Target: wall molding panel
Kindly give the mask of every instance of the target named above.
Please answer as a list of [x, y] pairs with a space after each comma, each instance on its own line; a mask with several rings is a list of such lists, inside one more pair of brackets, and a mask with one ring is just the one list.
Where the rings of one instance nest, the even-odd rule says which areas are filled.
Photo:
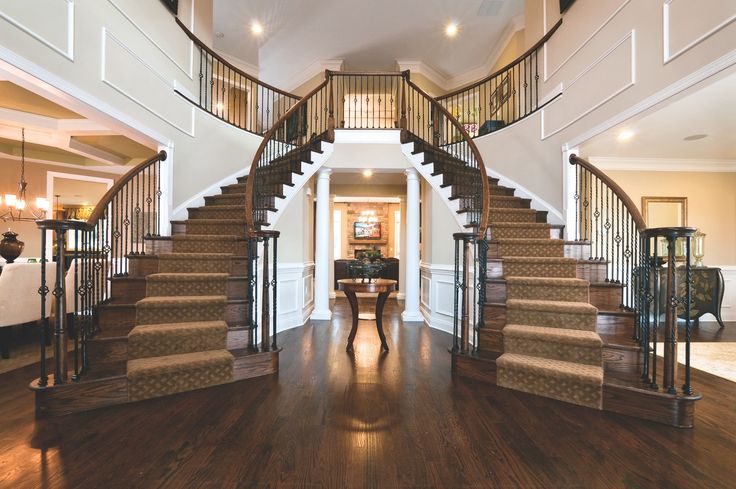
[[625, 171], [651, 171], [674, 172], [706, 172], [710, 173], [719, 172], [736, 172], [736, 160], [692, 159], [637, 157], [615, 157], [589, 156], [590, 162], [600, 169], [604, 170]]
[[74, 62], [75, 5], [73, 0], [65, 0], [54, 3], [57, 10], [47, 11], [52, 5], [45, 5], [46, 12], [40, 17], [44, 19], [57, 18], [57, 15], [63, 15], [58, 22], [54, 22], [54, 25], [66, 25], [66, 31], [63, 42], [50, 40], [51, 33], [40, 32], [41, 26], [34, 26], [34, 17], [38, 18], [38, 13], [28, 6], [27, 2], [15, 2], [17, 8], [21, 8], [23, 12], [29, 14], [30, 19], [21, 19], [20, 12], [10, 12], [11, 2], [0, 3], [0, 17], [37, 40], [57, 53]]
[[[718, 20], [712, 27], [691, 40], [683, 46], [678, 49], [672, 47], [672, 41], [674, 29], [675, 28], [672, 24], [672, 14], [677, 5], [683, 5], [683, 0], [664, 0], [663, 5], [663, 60], [664, 64], [668, 63], [705, 40], [730, 24], [736, 20], [736, 2], [732, 2], [733, 8], [734, 9], [731, 15], [723, 20], [719, 13], [715, 14]], [[697, 4], [699, 15], [707, 15], [704, 13], [709, 11], [707, 5], [703, 5], [699, 2], [687, 2], [690, 6]], [[708, 2], [702, 2], [704, 4]]]
[[[101, 67], [101, 81], [139, 105], [173, 127], [194, 138], [195, 124], [195, 107], [180, 97], [175, 93], [174, 88], [167, 78], [152, 67], [130, 49], [107, 29], [103, 27], [102, 32]], [[132, 69], [131, 62], [139, 65], [138, 69]], [[140, 91], [142, 87], [144, 93], [135, 93], [136, 90]], [[167, 113], [163, 113], [162, 109], [166, 109]], [[135, 76], [135, 80], [130, 79]]]
[[[541, 112], [541, 140], [546, 139], [558, 133], [576, 122], [636, 84], [636, 31], [632, 30], [622, 38], [574, 77], [564, 89], [562, 95], [548, 104]], [[590, 93], [594, 90], [585, 84], [586, 76], [592, 73], [609, 58], [615, 59], [615, 55], [621, 51], [622, 46], [626, 46], [627, 42], [629, 58], [627, 66], [614, 67], [608, 66], [606, 71], [610, 73], [625, 72], [628, 65], [628, 75], [622, 82], [621, 86], [613, 89], [606, 94], [601, 94], [599, 99], [591, 103], [588, 107], [581, 110], [575, 115], [571, 117], [561, 114], [557, 114], [556, 119], [567, 121], [554, 123], [550, 121], [555, 115], [555, 108], [565, 107], [567, 104], [560, 104], [560, 101], [586, 93]]]
[[[193, 42], [189, 41], [189, 53], [188, 68], [186, 68], [178, 61], [146, 32], [131, 16], [126, 13], [117, 0], [108, 0], [112, 7], [120, 13], [132, 26], [174, 65], [191, 80], [193, 80], [194, 46]], [[192, 2], [192, 9], [193, 11], [195, 2]]]
[[[551, 70], [549, 68], [548, 57], [549, 42], [545, 43], [543, 56], [544, 76], [544, 82], [546, 82], [558, 72], [574, 57], [598, 35], [621, 11], [632, 0], [624, 0], [614, 11], [611, 15], [607, 18], [581, 43], [556, 67]], [[545, 25], [544, 32], [547, 33], [546, 18], [546, 1], [544, 1], [544, 13]]]

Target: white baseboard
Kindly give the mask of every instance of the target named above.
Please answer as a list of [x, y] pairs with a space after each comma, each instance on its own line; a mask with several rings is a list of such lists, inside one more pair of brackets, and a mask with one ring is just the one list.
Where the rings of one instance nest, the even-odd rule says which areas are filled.
[[313, 310], [311, 314], [309, 319], [312, 320], [327, 321], [331, 320], [332, 314], [332, 312], [328, 309], [323, 311]]

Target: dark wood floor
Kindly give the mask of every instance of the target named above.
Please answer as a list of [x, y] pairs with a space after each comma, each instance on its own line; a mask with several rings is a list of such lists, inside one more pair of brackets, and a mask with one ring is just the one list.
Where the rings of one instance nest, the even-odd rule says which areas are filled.
[[419, 324], [401, 325], [395, 301], [388, 302], [386, 326], [391, 352], [382, 356], [373, 322], [361, 323], [354, 357], [343, 351], [350, 325], [347, 301], [337, 300], [333, 323], [316, 323], [281, 334], [281, 370], [278, 376], [256, 379], [185, 394], [39, 422], [33, 420], [32, 394], [24, 388], [37, 370], [31, 366], [0, 376], [0, 488], [111, 488], [188, 487], [381, 488], [413, 487], [452, 488], [535, 487], [732, 488], [736, 479], [736, 384], [696, 371], [693, 383], [705, 396], [697, 406], [697, 422], [694, 430], [680, 430], [536, 397], [470, 381], [451, 379], [447, 335]]

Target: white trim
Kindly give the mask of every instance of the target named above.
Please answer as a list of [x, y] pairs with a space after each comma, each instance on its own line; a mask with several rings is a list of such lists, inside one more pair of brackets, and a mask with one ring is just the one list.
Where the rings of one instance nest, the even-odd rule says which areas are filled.
[[225, 60], [233, 65], [237, 68], [255, 78], [259, 78], [259, 66], [248, 62], [237, 57], [229, 54], [221, 50], [212, 48], [217, 52], [217, 54]]
[[122, 124], [128, 131], [120, 129], [121, 133], [144, 145], [150, 145], [151, 141], [147, 141], [138, 135], [143, 135], [151, 140], [160, 144], [173, 144], [170, 138], [144, 124], [106, 102], [72, 84], [34, 63], [33, 63], [0, 45], [0, 70], [8, 74], [12, 81], [36, 93], [42, 92], [44, 97], [57, 102], [78, 113], [89, 112], [90, 106], [98, 116], [110, 121], [113, 126]]
[[583, 112], [568, 122], [563, 124], [553, 131], [545, 134], [545, 113], [551, 107], [555, 105], [564, 98], [564, 94], [550, 103], [546, 108], [541, 109], [541, 139], [544, 140], [560, 132], [581, 119], [636, 84], [636, 33], [633, 29], [623, 37], [576, 76], [573, 79], [567, 86], [566, 91], [568, 90], [586, 74], [599, 64], [612, 53], [628, 39], [631, 39], [631, 50], [630, 77], [629, 82], [624, 85], [605, 98]]
[[689, 88], [715, 74], [728, 68], [736, 63], [736, 49], [717, 59], [666, 87], [616, 115], [573, 138], [564, 145], [568, 148], [575, 147], [615, 126]]
[[[560, 63], [560, 65], [549, 73], [548, 70], [547, 43], [545, 43], [544, 50], [544, 81], [545, 83], [553, 76], [579, 52], [607, 25], [614, 19], [613, 18], [632, 0], [624, 0], [622, 4], [597, 28], [581, 43], [577, 47], [567, 58]], [[544, 11], [545, 25], [545, 33], [547, 32], [546, 21], [546, 0], [542, 0], [545, 5]]]
[[335, 143], [362, 144], [400, 144], [401, 131], [398, 129], [385, 129], [381, 130], [373, 129], [335, 129]]
[[736, 13], [722, 21], [722, 22], [692, 41], [682, 48], [673, 54], [670, 54], [670, 5], [675, 0], [665, 0], [663, 3], [663, 63], [665, 65], [679, 56], [692, 48], [736, 20]]
[[565, 224], [563, 215], [561, 211], [548, 202], [526, 188], [524, 186], [489, 167], [486, 167], [486, 171], [489, 176], [499, 179], [499, 184], [503, 186], [515, 188], [515, 195], [522, 198], [531, 199], [531, 208], [548, 212], [548, 222], [551, 224]]
[[[85, 175], [51, 171], [46, 171], [46, 198], [49, 204], [52, 215], [53, 215], [54, 203], [54, 178], [60, 178], [106, 184], [108, 191], [113, 185], [115, 180], [107, 178]], [[53, 240], [47, 240], [46, 252], [46, 256], [52, 256], [52, 252]]]
[[449, 90], [452, 86], [449, 82], [448, 77], [445, 73], [441, 72], [423, 61], [419, 60], [397, 59], [395, 61], [398, 71], [403, 71], [408, 70], [412, 73], [420, 74], [425, 77], [431, 82], [443, 90]]
[[333, 201], [336, 203], [349, 203], [356, 202], [379, 203], [401, 203], [402, 199], [399, 197], [364, 197], [342, 196], [334, 196]]
[[174, 208], [172, 212], [172, 220], [185, 220], [187, 217], [186, 213], [188, 208], [201, 207], [206, 203], [204, 197], [222, 193], [220, 187], [228, 185], [238, 178], [248, 174], [249, 168], [242, 168], [237, 171], [224, 177], [195, 194]]
[[604, 170], [627, 171], [648, 171], [671, 172], [736, 172], [736, 160], [718, 159], [697, 159], [675, 158], [643, 157], [619, 157], [589, 156], [588, 160], [598, 168]]
[[172, 93], [177, 84], [176, 80], [170, 81], [129, 48], [105, 27], [103, 27], [102, 32], [101, 55], [101, 81], [117, 91], [160, 119], [173, 127], [190, 136], [195, 138], [195, 106], [186, 101], [185, 103], [190, 106], [190, 128], [186, 129], [154, 110], [135, 96], [129, 93], [114, 83], [106, 77], [106, 67], [107, 69], [106, 55], [107, 39], [108, 37], [157, 77], [165, 85], [172, 89]]
[[[304, 69], [300, 70], [298, 74], [292, 76], [280, 85], [287, 87], [284, 91], [291, 92], [321, 73], [323, 73], [327, 70], [334, 71], [342, 71], [344, 63], [344, 59], [333, 59], [329, 60], [316, 60], [314, 61]], [[277, 84], [270, 81], [261, 80], [273, 85]]]
[[75, 23], [75, 12], [73, 0], [66, 0], [67, 6], [67, 37], [66, 41], [67, 45], [64, 49], [55, 45], [44, 37], [30, 29], [18, 20], [11, 17], [2, 11], [0, 11], [0, 18], [4, 19], [11, 24], [15, 26], [65, 58], [73, 62], [74, 60], [74, 45]]
[[510, 42], [516, 33], [525, 28], [525, 18], [522, 13], [510, 19], [497, 41], [493, 45], [488, 56], [482, 65], [455, 76], [448, 77], [446, 81], [447, 86], [451, 88], [460, 87], [476, 81], [490, 75]]
[[[111, 5], [137, 30], [155, 47], [181, 71], [191, 80], [193, 80], [194, 45], [193, 41], [189, 42], [190, 46], [189, 59], [189, 66], [188, 70], [182, 66], [159, 44], [152, 39], [141, 26], [137, 23], [117, 4], [115, 0], [107, 0]], [[192, 11], [194, 7], [194, 1], [192, 1]], [[194, 17], [192, 13], [192, 24]]]

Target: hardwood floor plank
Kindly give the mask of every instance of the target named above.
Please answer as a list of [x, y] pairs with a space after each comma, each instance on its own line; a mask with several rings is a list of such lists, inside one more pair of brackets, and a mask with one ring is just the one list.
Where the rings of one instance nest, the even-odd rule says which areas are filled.
[[[391, 298], [387, 304], [385, 326], [391, 351], [383, 355], [373, 322], [360, 322], [353, 357], [344, 350], [350, 326], [350, 311], [345, 299], [336, 300], [333, 322], [317, 322], [279, 334], [280, 364], [279, 374], [156, 399], [40, 421], [33, 420], [33, 393], [26, 388], [38, 369], [34, 365], [0, 375], [0, 488], [38, 488], [266, 487], [273, 488], [621, 488], [625, 487], [728, 488], [736, 477], [736, 468], [732, 460], [736, 447], [736, 384], [697, 370], [693, 372], [693, 385], [705, 398], [698, 402], [695, 429], [685, 430], [542, 398], [451, 375], [450, 335], [421, 325], [400, 323], [400, 304]], [[701, 324], [702, 338], [731, 337]], [[371, 308], [371, 298], [360, 302]]]

